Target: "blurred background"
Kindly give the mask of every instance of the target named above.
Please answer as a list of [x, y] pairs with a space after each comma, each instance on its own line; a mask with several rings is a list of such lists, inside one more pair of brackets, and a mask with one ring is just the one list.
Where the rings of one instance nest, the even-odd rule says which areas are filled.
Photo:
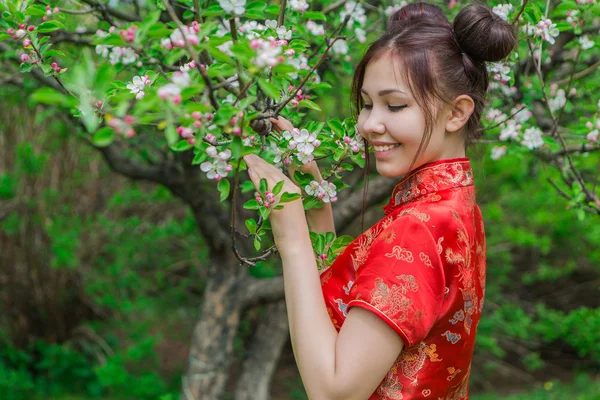
[[[200, 212], [163, 185], [114, 172], [108, 155], [81, 138], [80, 127], [64, 114], [28, 97], [40, 85], [26, 75], [14, 82], [7, 80], [0, 86], [0, 362], [0, 398], [7, 400], [34, 399], [83, 400], [157, 399], [166, 400], [178, 398], [191, 351], [213, 351], [217, 356], [221, 345], [232, 353], [231, 363], [225, 363], [220, 372], [226, 381], [224, 399], [268, 399], [254, 390], [241, 396], [240, 388], [265, 386], [272, 400], [306, 399], [284, 325], [270, 326], [268, 320], [285, 321], [280, 299], [275, 305], [268, 298], [238, 310], [239, 316], [231, 342], [194, 350], [194, 330], [204, 318], [216, 261], [214, 243], [207, 243], [206, 229], [215, 221], [203, 219], [228, 207], [217, 202], [203, 204]], [[479, 327], [470, 387], [473, 400], [518, 399], [600, 399], [600, 216], [581, 212], [549, 183], [549, 178], [559, 182], [561, 173], [530, 152], [521, 152], [495, 160], [490, 157], [491, 144], [481, 143], [470, 150], [479, 203], [484, 216], [487, 238], [487, 289], [483, 316]], [[316, 120], [349, 116], [350, 64], [343, 64], [345, 76], [324, 71], [323, 79], [334, 87], [317, 98], [323, 112], [309, 115]], [[228, 257], [228, 271], [242, 270], [257, 281], [277, 279], [281, 268], [275, 256], [253, 267], [239, 266]], [[373, 188], [374, 204], [366, 213], [366, 227], [382, 217], [381, 205], [387, 202], [389, 185], [379, 193]], [[262, 381], [248, 376], [247, 360], [264, 350]], [[360, 233], [360, 214], [354, 214], [339, 232], [355, 236]], [[599, 152], [589, 152], [579, 162], [593, 171], [600, 162]], [[218, 198], [216, 188], [205, 182], [201, 196]], [[360, 184], [340, 195], [340, 200], [360, 193]], [[585, 99], [594, 108], [598, 98]], [[597, 72], [587, 79], [599, 79]], [[248, 386], [239, 383], [250, 378]]]

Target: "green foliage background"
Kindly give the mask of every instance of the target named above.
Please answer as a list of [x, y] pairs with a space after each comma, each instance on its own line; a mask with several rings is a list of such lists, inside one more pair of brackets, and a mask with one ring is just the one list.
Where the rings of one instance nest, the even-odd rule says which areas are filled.
[[[18, 297], [3, 296], [0, 305], [0, 397], [4, 399], [55, 398], [176, 399], [190, 335], [204, 286], [203, 264], [207, 254], [191, 212], [163, 188], [125, 181], [111, 173], [97, 153], [73, 134], [74, 128], [48, 108], [23, 101], [23, 91], [0, 87], [0, 142], [6, 170], [0, 170], [0, 202], [20, 205], [0, 221], [1, 259], [0, 275], [5, 278], [9, 269], [27, 267], [26, 274], [36, 275], [50, 269], [53, 279], [42, 281], [48, 308], [30, 302], [36, 288], [9, 291]], [[490, 148], [483, 145], [471, 151], [478, 196], [486, 224], [488, 258], [486, 302], [479, 329], [471, 386], [478, 400], [496, 399], [496, 393], [540, 386], [531, 393], [502, 399], [600, 399], [600, 388], [596, 377], [600, 369], [600, 307], [597, 294], [600, 283], [600, 226], [597, 215], [586, 215], [560, 197], [547, 180], [561, 181], [557, 171], [545, 166], [531, 152], [519, 151], [494, 162], [489, 156]], [[318, 98], [323, 112], [310, 115], [317, 119], [349, 116], [348, 95], [349, 77], [324, 74], [323, 79], [335, 87]], [[240, 359], [259, 310], [245, 319], [235, 345]], [[287, 398], [305, 398], [297, 376], [279, 384], [285, 387]], [[599, 99], [592, 97], [596, 83], [591, 79], [580, 84], [590, 111]], [[278, 274], [275, 262], [262, 264], [252, 271], [255, 276], [269, 277]], [[597, 151], [578, 160], [583, 169], [594, 170], [600, 161]], [[54, 323], [57, 318], [75, 329], [71, 335]], [[14, 325], [19, 315], [29, 319], [27, 327]], [[26, 86], [35, 91], [36, 83], [25, 74]], [[30, 254], [26, 264], [17, 259], [16, 254]], [[574, 124], [585, 125], [583, 115], [576, 115]], [[348, 63], [341, 64], [348, 76], [353, 71]], [[597, 32], [590, 37], [598, 42]]]

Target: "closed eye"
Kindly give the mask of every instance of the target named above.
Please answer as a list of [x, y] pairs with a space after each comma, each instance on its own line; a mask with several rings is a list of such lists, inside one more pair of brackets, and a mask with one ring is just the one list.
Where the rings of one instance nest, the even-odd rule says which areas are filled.
[[407, 105], [402, 105], [400, 106], [388, 106], [388, 109], [393, 112], [399, 111], [407, 107]]

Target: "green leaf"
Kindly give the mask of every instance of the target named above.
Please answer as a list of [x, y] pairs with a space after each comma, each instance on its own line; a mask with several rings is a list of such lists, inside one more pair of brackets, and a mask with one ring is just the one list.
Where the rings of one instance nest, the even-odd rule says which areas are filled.
[[264, 194], [268, 189], [268, 184], [266, 179], [261, 177], [259, 185], [260, 192]]
[[255, 199], [252, 199], [248, 201], [243, 205], [243, 208], [251, 210], [257, 210], [261, 207]]
[[308, 196], [304, 199], [303, 203], [304, 209], [307, 210], [314, 208], [322, 202], [313, 196]]
[[202, 16], [209, 17], [221, 16], [226, 14], [224, 10], [216, 3], [212, 3], [206, 10], [201, 13]]
[[274, 187], [272, 192], [276, 197], [281, 191], [285, 182], [283, 180], [281, 181], [279, 181]]
[[326, 17], [324, 13], [312, 11], [308, 11], [303, 13], [303, 16], [308, 19], [317, 20], [326, 21]]
[[265, 13], [273, 15], [278, 15], [280, 11], [280, 6], [278, 5], [269, 5], [264, 11]]
[[126, 44], [122, 37], [118, 34], [111, 34], [104, 37], [99, 38], [93, 41], [92, 44], [97, 45], [123, 46]]
[[259, 251], [261, 247], [260, 239], [257, 237], [255, 237], [254, 242], [254, 247], [256, 251]]
[[247, 228], [250, 234], [255, 234], [256, 232], [257, 226], [257, 222], [253, 219], [249, 219], [245, 221], [246, 228]]
[[34, 65], [30, 63], [24, 63], [20, 65], [20, 71], [24, 73], [29, 72], [31, 71]]
[[242, 194], [243, 193], [247, 193], [252, 191], [255, 190], [254, 184], [250, 181], [244, 181], [240, 186]]
[[176, 152], [181, 152], [186, 151], [194, 147], [192, 146], [194, 145], [189, 144], [188, 141], [184, 139], [179, 141], [173, 145], [171, 147], [172, 150]]
[[44, 87], [39, 89], [30, 96], [30, 99], [36, 102], [41, 104], [60, 105], [66, 106], [71, 103], [70, 99], [65, 95], [55, 90], [48, 87]]
[[231, 145], [232, 157], [234, 159], [238, 159], [242, 156], [243, 150], [243, 144], [242, 140], [239, 136], [235, 136], [232, 141]]
[[105, 147], [109, 145], [114, 141], [115, 137], [114, 131], [109, 127], [103, 127], [94, 133], [92, 140], [93, 144], [98, 147]]
[[345, 154], [345, 150], [342, 148], [337, 148], [334, 154], [334, 160], [337, 161], [341, 160], [342, 158]]
[[194, 158], [192, 162], [192, 165], [197, 165], [202, 163], [206, 160], [208, 159], [208, 155], [203, 151], [198, 151], [198, 153], [196, 153]]
[[242, 110], [246, 109], [249, 105], [253, 104], [257, 99], [255, 96], [250, 96], [240, 100], [239, 104], [239, 108]]
[[326, 232], [325, 235], [325, 240], [326, 244], [330, 244], [335, 238], [335, 233], [331, 232]]
[[296, 193], [294, 193], [284, 192], [281, 196], [279, 203], [284, 203], [288, 202], [293, 201], [300, 198], [301, 196], [300, 194]]
[[312, 174], [308, 173], [304, 173], [297, 170], [294, 173], [294, 179], [299, 185], [303, 187], [304, 186], [310, 184], [310, 182], [314, 180], [314, 176]]
[[230, 184], [229, 180], [225, 179], [221, 179], [218, 184], [218, 189], [220, 193], [220, 202], [222, 202], [228, 198], [230, 190]]
[[43, 33], [50, 32], [60, 29], [65, 29], [66, 31], [66, 27], [60, 22], [56, 20], [52, 20], [50, 21], [42, 22], [37, 28], [37, 32]]
[[267, 95], [272, 98], [279, 101], [280, 95], [279, 89], [276, 86], [269, 82], [264, 79], [258, 79], [258, 84], [261, 90]]
[[322, 111], [320, 107], [315, 103], [310, 100], [304, 99], [299, 102], [299, 106], [309, 108], [318, 111]]
[[48, 51], [43, 54], [45, 57], [58, 56], [64, 57], [65, 55], [62, 51], [53, 49]]
[[169, 146], [173, 146], [179, 140], [179, 136], [177, 132], [175, 127], [172, 125], [168, 125], [165, 130], [165, 138]]
[[46, 10], [44, 6], [40, 5], [35, 5], [28, 7], [25, 12], [25, 15], [36, 16], [42, 16], [46, 15]]
[[336, 119], [331, 120], [327, 121], [327, 124], [335, 134], [339, 136], [343, 136], [344, 132], [344, 129], [340, 121]]
[[12, 36], [7, 34], [8, 33], [2, 32], [0, 32], [0, 41], [2, 41], [12, 38]]
[[317, 237], [316, 243], [314, 244], [315, 246], [315, 250], [318, 255], [323, 254], [325, 245], [325, 239], [323, 235], [321, 234], [320, 233]]
[[288, 64], [282, 64], [284, 63], [280, 64], [279, 64], [272, 69], [273, 73], [282, 74], [293, 73], [297, 72], [297, 68], [293, 66]]

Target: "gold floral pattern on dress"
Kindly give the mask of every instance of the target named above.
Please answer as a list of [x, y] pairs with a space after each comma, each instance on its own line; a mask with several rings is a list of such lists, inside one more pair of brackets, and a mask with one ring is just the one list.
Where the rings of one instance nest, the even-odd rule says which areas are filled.
[[475, 288], [473, 279], [476, 272], [472, 260], [472, 250], [474, 246], [468, 235], [463, 221], [456, 211], [452, 211], [452, 216], [459, 226], [457, 230], [456, 251], [451, 248], [447, 248], [445, 253], [446, 261], [450, 264], [457, 265], [459, 272], [458, 277], [463, 287], [460, 290], [463, 296], [465, 317], [464, 322], [465, 332], [470, 335], [472, 323], [472, 316], [478, 309], [479, 302]]
[[393, 365], [391, 369], [388, 372], [381, 385], [377, 388], [376, 392], [382, 399], [389, 400], [403, 399], [402, 391], [403, 387], [399, 380], [398, 373], [396, 365]]
[[458, 370], [453, 367], [448, 367], [447, 370], [449, 374], [449, 375], [447, 378], [448, 381], [450, 381], [456, 377], [461, 371], [459, 368]]
[[441, 255], [443, 251], [442, 243], [444, 239], [444, 237], [439, 237], [437, 243], [437, 250], [439, 255]]
[[321, 285], [323, 285], [328, 282], [331, 277], [333, 273], [332, 269], [330, 267], [328, 270], [323, 272], [320, 277]]
[[436, 347], [435, 343], [430, 346], [423, 342], [418, 343], [420, 344], [403, 349], [398, 359], [397, 364], [403, 375], [411, 381], [411, 385], [417, 385], [418, 381], [417, 374], [424, 366], [428, 357], [431, 362], [438, 362], [442, 361], [436, 352]]
[[460, 400], [467, 397], [468, 391], [468, 386], [470, 375], [470, 364], [466, 372], [460, 379], [457, 384], [451, 387], [450, 388], [444, 400]]
[[395, 258], [401, 261], [405, 261], [409, 263], [413, 263], [414, 259], [412, 252], [399, 246], [394, 246], [391, 253], [387, 253], [386, 252], [385, 257], [392, 258], [396, 257]]
[[383, 233], [382, 234], [382, 240], [387, 244], [392, 244], [396, 236], [396, 232], [392, 230], [390, 230]]
[[431, 268], [433, 268], [433, 266], [430, 257], [426, 254], [424, 252], [420, 252], [419, 255], [420, 260], [427, 266]]
[[354, 249], [355, 249], [354, 253], [351, 257], [354, 270], [357, 271], [364, 263], [368, 258], [371, 246], [374, 240], [393, 222], [393, 218], [391, 216], [386, 218], [378, 224], [364, 232], [357, 240]]
[[414, 216], [420, 220], [422, 222], [428, 222], [430, 219], [430, 215], [427, 214], [419, 211], [415, 208], [413, 207], [402, 211], [398, 216], [399, 217], [409, 214]]
[[418, 319], [422, 313], [414, 308], [412, 300], [405, 295], [408, 291], [417, 292], [418, 286], [415, 282], [413, 276], [402, 276], [406, 283], [400, 283], [399, 285], [393, 284], [391, 288], [383, 282], [383, 278], [377, 278], [374, 283], [375, 286], [371, 292], [371, 304], [378, 309], [386, 314], [394, 317], [394, 320], [401, 322], [407, 320], [410, 313], [413, 313], [413, 318]]

